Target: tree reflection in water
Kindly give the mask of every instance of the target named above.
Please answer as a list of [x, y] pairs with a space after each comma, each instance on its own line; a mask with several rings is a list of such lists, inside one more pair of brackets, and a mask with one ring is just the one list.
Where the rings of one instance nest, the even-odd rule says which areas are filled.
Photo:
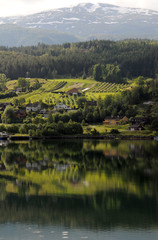
[[157, 159], [158, 153], [157, 143], [153, 141], [123, 141], [119, 142], [113, 141], [70, 141], [32, 142], [10, 143], [6, 146], [0, 147], [0, 206], [0, 223], [7, 221], [16, 222], [31, 222], [45, 224], [62, 224], [66, 226], [85, 227], [95, 229], [110, 228], [115, 226], [142, 227], [157, 226], [158, 219], [157, 208], [158, 201], [157, 184], [158, 163]]

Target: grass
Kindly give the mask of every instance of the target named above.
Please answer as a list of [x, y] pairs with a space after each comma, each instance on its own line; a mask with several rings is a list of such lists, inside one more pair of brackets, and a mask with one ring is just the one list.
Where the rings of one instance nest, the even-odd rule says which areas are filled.
[[92, 130], [96, 129], [100, 134], [107, 134], [113, 129], [117, 129], [120, 133], [121, 135], [128, 136], [154, 136], [155, 134], [155, 132], [149, 130], [137, 131], [130, 131], [129, 128], [129, 124], [123, 125], [117, 125], [119, 126], [113, 125], [111, 125], [107, 126], [109, 125], [98, 124], [94, 124], [92, 125], [85, 126], [83, 127], [84, 131], [84, 134], [89, 134]]
[[113, 125], [111, 125], [107, 126], [109, 125], [99, 124], [94, 124], [92, 125], [85, 126], [83, 127], [84, 129], [84, 133], [86, 134], [90, 132], [91, 130], [95, 129], [101, 134], [105, 134], [109, 133], [112, 129], [116, 129], [121, 133], [128, 131], [129, 124], [123, 125], [117, 125], [119, 126]]

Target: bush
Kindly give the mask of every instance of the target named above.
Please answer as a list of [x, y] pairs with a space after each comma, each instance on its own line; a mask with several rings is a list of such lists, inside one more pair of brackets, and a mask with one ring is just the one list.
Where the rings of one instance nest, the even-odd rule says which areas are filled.
[[111, 129], [110, 134], [115, 134], [113, 135], [118, 134], [121, 133], [116, 129]]
[[40, 129], [36, 129], [36, 136], [40, 137], [41, 135], [42, 137], [42, 131]]
[[6, 129], [5, 125], [1, 124], [3, 125], [0, 125], [0, 132], [6, 131]]
[[101, 134], [99, 133], [95, 128], [91, 130], [91, 134], [94, 136]]
[[32, 122], [33, 124], [37, 124], [41, 123], [42, 124], [46, 123], [46, 120], [44, 119], [40, 116], [35, 116], [37, 117], [33, 118]]
[[17, 119], [16, 118], [15, 114], [14, 109], [12, 106], [8, 105], [8, 107], [7, 105], [2, 115], [2, 122], [5, 123], [10, 124], [11, 123], [15, 123]]
[[57, 136], [58, 134], [58, 132], [54, 129], [48, 128], [44, 128], [41, 132], [42, 136]]
[[158, 120], [156, 119], [154, 119], [151, 124], [151, 130], [156, 131], [158, 131]]
[[27, 134], [28, 132], [28, 125], [26, 124], [24, 124], [20, 126], [19, 132], [22, 134]]
[[6, 131], [9, 133], [15, 134], [13, 133], [19, 133], [19, 126], [17, 125], [10, 125], [6, 127]]
[[23, 134], [29, 134], [29, 131], [32, 130], [35, 132], [36, 132], [36, 130], [38, 127], [38, 125], [32, 124], [24, 124], [20, 126], [19, 132]]
[[35, 136], [36, 136], [36, 132], [33, 130], [29, 129], [28, 133], [30, 137]]

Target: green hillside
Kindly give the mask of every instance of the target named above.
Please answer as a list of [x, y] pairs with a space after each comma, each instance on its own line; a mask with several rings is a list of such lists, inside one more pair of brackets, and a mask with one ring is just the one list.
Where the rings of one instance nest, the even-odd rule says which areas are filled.
[[[49, 102], [54, 104], [57, 102], [62, 102], [66, 104], [67, 102], [66, 97], [64, 97], [64, 93], [74, 88], [77, 88], [80, 94], [85, 97], [89, 100], [96, 100], [100, 96], [104, 97], [108, 94], [113, 93], [118, 93], [127, 88], [129, 84], [118, 84], [114, 83], [114, 84], [106, 82], [104, 83], [98, 83], [98, 82], [94, 80], [72, 79], [63, 79], [49, 80], [39, 79], [39, 81], [42, 85], [41, 86], [38, 90], [28, 91], [17, 94], [17, 96], [9, 98], [1, 99], [0, 102], [12, 102], [15, 100], [13, 99], [18, 99], [25, 98], [25, 102], [26, 104], [31, 101], [32, 103], [37, 102], [41, 100], [45, 102]], [[11, 91], [15, 89], [17, 84], [17, 80], [11, 80], [13, 81], [8, 81], [7, 84], [8, 91]], [[74, 105], [79, 97], [79, 96], [74, 97], [74, 96], [69, 95], [68, 98], [72, 100], [70, 105]], [[29, 79], [32, 85], [34, 81], [34, 79]]]
[[[5, 124], [15, 124], [14, 129], [2, 126], [1, 131], [5, 130], [10, 132], [28, 134], [35, 136], [46, 136], [62, 134], [79, 134], [83, 132], [82, 126], [103, 124], [104, 120], [108, 117], [114, 117], [116, 120], [113, 127], [117, 131], [115, 124], [118, 124], [117, 118], [125, 116], [129, 119], [128, 124], [122, 130], [128, 130], [132, 118], [139, 117], [142, 119], [136, 123], [144, 125], [141, 127], [149, 133], [151, 130], [158, 131], [158, 76], [157, 72], [158, 60], [158, 42], [150, 41], [145, 41], [129, 40], [120, 42], [102, 41], [91, 41], [83, 43], [69, 43], [61, 45], [51, 46], [40, 44], [37, 46], [13, 48], [0, 47], [0, 105], [1, 122]], [[95, 136], [96, 132], [103, 132], [102, 128], [96, 128], [93, 133]], [[91, 131], [87, 127], [86, 132]], [[8, 106], [10, 102], [12, 106]], [[16, 124], [22, 124], [17, 126]]]

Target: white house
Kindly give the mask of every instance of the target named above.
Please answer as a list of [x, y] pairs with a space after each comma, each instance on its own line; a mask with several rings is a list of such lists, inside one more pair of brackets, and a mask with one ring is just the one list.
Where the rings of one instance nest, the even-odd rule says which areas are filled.
[[140, 124], [134, 124], [136, 125], [131, 125], [129, 128], [130, 131], [140, 131], [145, 130], [143, 126]]
[[24, 91], [23, 90], [22, 88], [17, 88], [16, 91], [16, 93], [20, 93]]
[[36, 112], [41, 110], [41, 105], [38, 103], [33, 103], [35, 104], [30, 104], [26, 105], [26, 111], [29, 112]]
[[71, 110], [71, 108], [62, 103], [60, 103], [54, 106], [55, 111], [56, 110], [67, 110], [65, 111]]

